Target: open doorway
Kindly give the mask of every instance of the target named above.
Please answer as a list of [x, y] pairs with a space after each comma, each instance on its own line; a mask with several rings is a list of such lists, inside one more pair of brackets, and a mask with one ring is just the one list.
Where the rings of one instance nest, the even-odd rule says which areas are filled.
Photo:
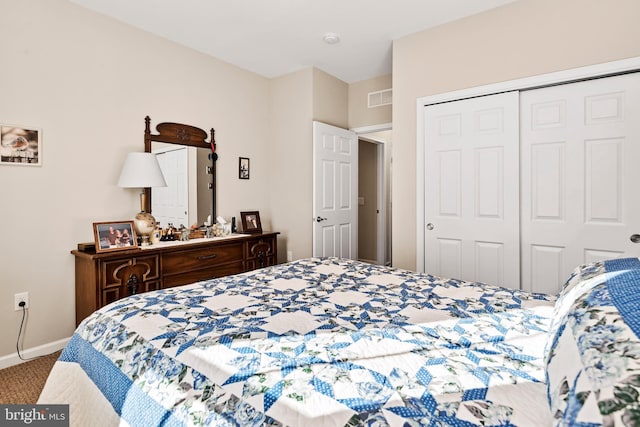
[[361, 261], [390, 266], [391, 260], [391, 129], [390, 124], [360, 129], [353, 129], [358, 137], [359, 152], [358, 177], [358, 257]]

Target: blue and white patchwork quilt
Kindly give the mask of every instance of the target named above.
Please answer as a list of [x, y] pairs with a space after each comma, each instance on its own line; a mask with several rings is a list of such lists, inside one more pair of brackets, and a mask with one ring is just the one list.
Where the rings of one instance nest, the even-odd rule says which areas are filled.
[[[88, 405], [97, 414], [101, 402], [107, 402], [114, 417], [101, 419], [100, 426], [112, 423], [135, 426], [167, 425], [273, 426], [538, 426], [552, 423], [546, 393], [544, 355], [555, 297], [467, 282], [335, 258], [313, 258], [233, 276], [128, 297], [96, 311], [79, 326], [54, 369], [39, 401], [71, 403], [71, 415]], [[54, 391], [59, 380], [72, 377], [71, 371], [82, 373], [64, 393]]]
[[555, 426], [591, 427], [596, 426], [640, 426], [640, 261], [637, 257], [602, 261], [578, 267], [570, 277], [560, 294], [556, 304], [546, 356], [546, 371], [549, 403]]

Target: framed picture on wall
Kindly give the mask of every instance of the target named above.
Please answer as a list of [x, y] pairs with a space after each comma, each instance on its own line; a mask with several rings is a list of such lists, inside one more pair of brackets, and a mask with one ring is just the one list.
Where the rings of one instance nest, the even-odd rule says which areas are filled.
[[243, 230], [243, 232], [251, 234], [256, 233], [261, 233], [262, 231], [259, 212], [257, 211], [249, 211], [245, 212], [240, 212]]
[[249, 165], [249, 158], [241, 157], [239, 159], [239, 179], [249, 179], [249, 172], [250, 174]]
[[133, 221], [120, 221], [116, 222], [99, 222], [93, 223], [95, 246], [96, 252], [102, 252], [124, 250], [133, 249], [138, 247], [137, 237], [133, 225]]
[[41, 166], [42, 162], [42, 153], [41, 130], [31, 127], [0, 124], [0, 165]]

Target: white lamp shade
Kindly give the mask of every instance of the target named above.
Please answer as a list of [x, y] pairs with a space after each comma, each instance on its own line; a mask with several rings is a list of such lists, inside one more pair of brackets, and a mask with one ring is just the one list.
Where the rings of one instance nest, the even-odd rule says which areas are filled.
[[156, 157], [155, 153], [139, 152], [129, 153], [123, 166], [118, 182], [118, 186], [124, 188], [165, 187], [167, 185]]

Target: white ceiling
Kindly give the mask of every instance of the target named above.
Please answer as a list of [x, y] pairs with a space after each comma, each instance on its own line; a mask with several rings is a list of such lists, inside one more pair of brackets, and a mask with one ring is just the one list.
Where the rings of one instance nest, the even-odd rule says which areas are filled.
[[[69, 0], [77, 4], [230, 63], [269, 78], [275, 77], [307, 67], [314, 66], [346, 82], [351, 83], [391, 73], [392, 40], [509, 3], [516, 0], [178, 0]], [[342, 41], [334, 46], [323, 43], [322, 36], [328, 32], [338, 33]]]

